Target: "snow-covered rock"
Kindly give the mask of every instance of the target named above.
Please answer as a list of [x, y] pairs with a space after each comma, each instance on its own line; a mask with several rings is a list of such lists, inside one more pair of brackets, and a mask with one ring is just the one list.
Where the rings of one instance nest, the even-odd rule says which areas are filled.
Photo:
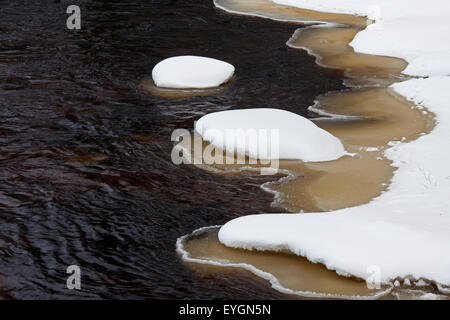
[[256, 109], [232, 110], [211, 113], [204, 116], [197, 121], [195, 127], [196, 132], [202, 136], [204, 140], [223, 150], [237, 151], [237, 153], [244, 154], [256, 159], [297, 159], [305, 161], [327, 161], [337, 159], [344, 155], [345, 151], [343, 146], [339, 139], [319, 127], [311, 121], [294, 113], [280, 109], [260, 108]]
[[217, 87], [226, 82], [233, 76], [235, 70], [234, 66], [226, 62], [212, 58], [196, 56], [177, 56], [163, 60], [154, 66], [152, 73], [152, 77], [157, 87], [188, 89], [200, 89]]

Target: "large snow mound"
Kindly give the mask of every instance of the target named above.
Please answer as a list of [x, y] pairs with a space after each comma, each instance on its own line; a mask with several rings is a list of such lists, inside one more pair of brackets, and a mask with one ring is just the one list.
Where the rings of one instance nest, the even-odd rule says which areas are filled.
[[343, 146], [339, 139], [319, 127], [311, 121], [299, 115], [285, 110], [264, 108], [256, 109], [231, 110], [212, 113], [205, 115], [196, 122], [195, 131], [207, 141], [220, 149], [244, 154], [256, 159], [297, 159], [305, 161], [327, 161], [337, 159], [344, 155], [345, 151]]
[[234, 66], [226, 62], [212, 58], [197, 56], [176, 56], [161, 61], [152, 69], [152, 77], [157, 87], [188, 89], [200, 89], [217, 87], [226, 82], [233, 76], [235, 70]]

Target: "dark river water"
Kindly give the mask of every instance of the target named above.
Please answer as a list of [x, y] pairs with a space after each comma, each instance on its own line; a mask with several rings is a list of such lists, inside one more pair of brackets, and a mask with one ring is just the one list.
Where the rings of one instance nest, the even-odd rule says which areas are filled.
[[[176, 239], [199, 227], [220, 224], [238, 216], [277, 210], [270, 207], [271, 196], [257, 187], [268, 179], [257, 175], [216, 176], [191, 166], [177, 166], [171, 163], [171, 132], [177, 128], [192, 129], [195, 120], [207, 113], [226, 109], [268, 107], [287, 109], [302, 115], [311, 116], [306, 109], [317, 95], [342, 88], [342, 73], [317, 67], [313, 59], [304, 52], [287, 48], [285, 43], [297, 26], [254, 18], [233, 16], [214, 8], [212, 0], [132, 1], [49, 1], [0, 1], [0, 298], [152, 298], [245, 299], [286, 297], [270, 288], [266, 282], [250, 276], [235, 277], [231, 274], [203, 277], [182, 264], [175, 250]], [[144, 94], [138, 91], [139, 83], [151, 74], [152, 67], [163, 58], [183, 54], [205, 55], [231, 62], [236, 68], [236, 79], [230, 88], [214, 96], [179, 99], [167, 99]], [[66, 29], [66, 9], [71, 3], [81, 6], [82, 29], [77, 31]], [[81, 291], [68, 290], [66, 268], [74, 264], [81, 267]]]

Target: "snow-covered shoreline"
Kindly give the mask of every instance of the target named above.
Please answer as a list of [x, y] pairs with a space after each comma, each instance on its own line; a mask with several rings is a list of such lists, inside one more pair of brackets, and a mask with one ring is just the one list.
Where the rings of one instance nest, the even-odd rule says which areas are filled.
[[284, 287], [277, 278], [270, 273], [259, 269], [252, 265], [247, 263], [235, 263], [223, 261], [209, 260], [202, 258], [198, 258], [192, 257], [188, 250], [185, 247], [186, 242], [190, 240], [190, 238], [195, 237], [211, 230], [220, 228], [222, 226], [210, 226], [204, 227], [195, 230], [191, 233], [178, 238], [176, 244], [176, 250], [183, 260], [187, 262], [221, 267], [236, 268], [241, 268], [249, 271], [257, 276], [270, 282], [273, 288], [283, 293], [293, 295], [299, 295], [304, 297], [315, 298], [343, 299], [364, 300], [370, 300], [379, 298], [391, 293], [394, 285], [390, 285], [384, 288], [376, 290], [370, 295], [358, 295], [338, 294], [309, 291], [298, 291]]
[[404, 73], [409, 75], [422, 77], [450, 75], [450, 37], [448, 17], [450, 16], [450, 6], [447, 0], [431, 0], [426, 2], [417, 0], [318, 0], [272, 0], [274, 3], [306, 9], [344, 14], [354, 14], [362, 16], [369, 16], [376, 21], [360, 32], [350, 44], [356, 52], [402, 58], [408, 62], [408, 66]]
[[[312, 214], [271, 214], [246, 216], [232, 220], [219, 230], [219, 241], [228, 246], [248, 249], [271, 250], [287, 249], [314, 262], [319, 262], [341, 274], [352, 275], [365, 279], [369, 267], [378, 266], [382, 282], [387, 283], [397, 278], [421, 278], [446, 286], [450, 285], [450, 174], [447, 164], [450, 160], [450, 153], [445, 147], [450, 138], [450, 40], [449, 3], [441, 0], [423, 1], [389, 0], [380, 0], [376, 3], [378, 10], [377, 21], [356, 36], [350, 45], [358, 52], [404, 58], [409, 64], [404, 73], [415, 76], [425, 76], [429, 78], [409, 80], [392, 86], [395, 91], [418, 105], [424, 106], [436, 115], [437, 125], [431, 133], [409, 143], [391, 143], [385, 154], [397, 168], [389, 190], [368, 204], [326, 213]], [[280, 4], [321, 11], [365, 15], [373, 8], [373, 1], [361, 0], [272, 0]]]

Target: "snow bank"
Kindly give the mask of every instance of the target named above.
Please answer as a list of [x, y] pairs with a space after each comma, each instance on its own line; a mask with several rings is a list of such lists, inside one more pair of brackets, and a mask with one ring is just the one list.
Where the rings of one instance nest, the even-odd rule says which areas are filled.
[[375, 1], [371, 0], [271, 0], [276, 3], [308, 9], [336, 13], [346, 13], [372, 17], [376, 22], [357, 34], [350, 44], [357, 52], [403, 58], [410, 64], [403, 73], [417, 76], [440, 75], [450, 75], [450, 23], [448, 18], [450, 14], [450, 3], [446, 0], [379, 0]]
[[256, 159], [299, 159], [305, 161], [326, 161], [338, 159], [346, 152], [340, 140], [307, 119], [294, 113], [278, 109], [261, 108], [259, 109], [231, 110], [207, 114], [196, 122], [195, 131], [207, 141], [220, 149], [247, 155]]
[[[409, 143], [391, 143], [385, 153], [398, 169], [395, 173], [389, 190], [368, 204], [326, 213], [296, 214], [269, 214], [248, 216], [232, 220], [221, 228], [218, 239], [227, 246], [251, 249], [287, 249], [312, 261], [322, 263], [341, 274], [350, 274], [365, 279], [374, 266], [379, 268], [381, 280], [386, 283], [395, 278], [411, 276], [430, 280], [446, 286], [450, 285], [450, 162], [450, 151], [447, 147], [450, 140], [450, 77], [446, 76], [450, 74], [450, 2], [442, 0], [377, 0], [376, 5], [380, 8], [377, 22], [359, 33], [351, 44], [359, 52], [394, 56], [403, 58], [410, 63], [405, 72], [412, 75], [430, 77], [426, 79], [415, 79], [392, 85], [395, 91], [436, 114], [438, 124], [431, 133]], [[273, 0], [274, 2], [314, 10], [365, 15], [374, 2], [373, 0]]]
[[166, 59], [158, 63], [152, 70], [152, 77], [157, 87], [190, 89], [197, 88], [210, 88], [219, 86], [229, 80], [233, 75], [235, 70], [234, 66], [226, 62], [211, 58], [196, 56], [179, 56]]

